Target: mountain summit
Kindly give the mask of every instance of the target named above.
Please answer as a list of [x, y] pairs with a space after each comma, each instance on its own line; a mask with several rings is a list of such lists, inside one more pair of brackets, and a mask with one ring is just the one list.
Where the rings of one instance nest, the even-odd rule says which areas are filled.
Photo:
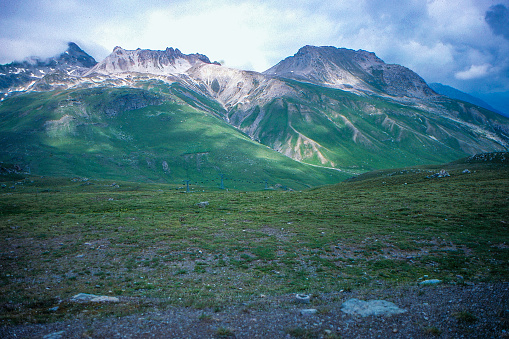
[[423, 79], [414, 72], [403, 66], [385, 63], [373, 53], [362, 50], [356, 51], [349, 49], [326, 46], [319, 47], [313, 46], [304, 46], [294, 55], [283, 60], [276, 65], [264, 72], [264, 74], [281, 77], [307, 81], [340, 89], [367, 92], [382, 93], [394, 96], [402, 96], [416, 98], [425, 98], [436, 95]]
[[73, 42], [69, 42], [67, 50], [58, 57], [59, 58], [53, 59], [56, 63], [60, 64], [64, 64], [70, 66], [76, 66], [85, 68], [89, 68], [94, 66], [97, 64], [96, 60], [80, 48], [77, 44]]
[[199, 64], [212, 64], [207, 56], [200, 54], [183, 54], [179, 49], [167, 48], [163, 51], [157, 51], [144, 49], [126, 50], [117, 46], [110, 55], [87, 72], [86, 75], [97, 73], [100, 74], [110, 74], [128, 72], [133, 72], [170, 75], [184, 73], [192, 67]]
[[41, 59], [37, 57], [32, 57], [20, 62], [14, 62], [4, 65], [0, 65], [0, 99], [2, 94], [11, 91], [24, 91], [29, 86], [46, 75], [57, 72], [62, 72], [70, 75], [79, 76], [86, 72], [90, 68], [97, 64], [96, 60], [84, 51], [74, 42], [69, 42], [68, 47], [64, 52], [57, 56], [45, 59]]

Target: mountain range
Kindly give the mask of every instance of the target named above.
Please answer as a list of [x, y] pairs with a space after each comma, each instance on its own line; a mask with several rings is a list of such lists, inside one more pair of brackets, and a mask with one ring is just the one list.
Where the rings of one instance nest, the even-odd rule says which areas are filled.
[[438, 94], [419, 75], [404, 66], [387, 64], [373, 53], [326, 46], [307, 46], [262, 73], [227, 68], [201, 54], [184, 54], [174, 47], [159, 51], [139, 49], [127, 51], [117, 46], [105, 60], [97, 62], [74, 43], [69, 43], [68, 49], [57, 57], [41, 60], [36, 58], [0, 66], [0, 161], [37, 174], [98, 177], [121, 180], [181, 183], [186, 179], [203, 186], [227, 186], [234, 188], [287, 187], [297, 189], [335, 182], [369, 170], [449, 161], [481, 152], [506, 151], [509, 146], [509, 119], [477, 105]]
[[478, 106], [497, 113], [506, 116], [508, 115], [496, 109], [489, 104], [483, 100], [469, 94], [461, 91], [450, 86], [444, 85], [440, 83], [430, 83], [429, 86], [436, 92], [447, 97], [467, 102], [471, 103]]

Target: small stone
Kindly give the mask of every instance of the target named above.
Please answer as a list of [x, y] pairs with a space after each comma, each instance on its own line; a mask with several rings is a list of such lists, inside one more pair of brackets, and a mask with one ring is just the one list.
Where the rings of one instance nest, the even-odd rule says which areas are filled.
[[395, 328], [391, 331], [394, 333], [397, 333], [398, 331], [399, 330]]
[[48, 334], [44, 336], [43, 335], [43, 339], [58, 339], [62, 338], [62, 337], [65, 332], [66, 331], [58, 331], [60, 332], [55, 332]]
[[437, 284], [441, 283], [441, 280], [437, 279], [428, 279], [430, 280], [425, 280], [419, 283], [421, 285], [430, 285]]
[[197, 207], [204, 208], [209, 205], [209, 202], [207, 201], [203, 201], [205, 202], [200, 202], [195, 205], [199, 206]]
[[300, 311], [301, 315], [305, 316], [309, 315], [313, 315], [317, 313], [317, 309], [304, 309]]

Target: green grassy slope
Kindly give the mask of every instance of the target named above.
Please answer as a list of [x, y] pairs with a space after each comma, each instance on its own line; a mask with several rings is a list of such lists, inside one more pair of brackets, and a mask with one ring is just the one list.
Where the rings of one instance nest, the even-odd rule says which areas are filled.
[[[254, 138], [273, 148], [280, 149], [284, 153], [311, 164], [333, 166], [344, 169], [367, 171], [376, 169], [446, 162], [469, 155], [482, 152], [502, 151], [507, 149], [496, 138], [508, 138], [503, 136], [508, 125], [508, 120], [496, 114], [465, 103], [460, 103], [443, 98], [433, 104], [442, 110], [443, 114], [430, 111], [410, 105], [405, 105], [375, 96], [361, 96], [340, 90], [291, 80], [285, 80], [299, 95], [285, 96], [278, 98], [267, 104], [253, 108], [247, 114], [239, 108], [230, 113], [234, 122], [236, 116], [242, 117], [237, 124], [241, 130], [247, 131], [252, 129], [251, 125], [258, 117], [262, 117], [254, 134]], [[310, 152], [310, 144], [298, 143], [299, 136], [304, 136], [316, 145], [315, 152]], [[321, 157], [317, 156], [316, 148], [321, 153]], [[482, 127], [476, 129], [474, 125]]]
[[[37, 174], [47, 175], [80, 176], [133, 181], [179, 183], [190, 179], [193, 185], [219, 188], [222, 173], [225, 188], [240, 189], [265, 189], [265, 179], [269, 186], [279, 185], [297, 189], [340, 181], [348, 176], [337, 171], [318, 168], [299, 163], [253, 141], [211, 113], [190, 106], [173, 93], [176, 89], [148, 82], [146, 89], [124, 88], [98, 88], [23, 94], [4, 101], [0, 104], [0, 161], [19, 164]], [[208, 101], [207, 108], [219, 109]]]
[[[79, 316], [120, 315], [143, 311], [147, 299], [100, 306], [68, 303], [68, 298], [80, 292], [116, 296], [161, 298], [158, 308], [174, 305], [219, 309], [232, 303], [251, 302], [261, 294], [274, 295], [301, 292], [315, 295], [367, 287], [416, 284], [425, 279], [438, 279], [453, 284], [508, 281], [509, 239], [509, 155], [505, 153], [434, 167], [417, 167], [366, 174], [355, 181], [299, 192], [266, 191], [249, 193], [216, 191], [180, 195], [171, 185], [102, 181], [31, 177], [11, 179], [1, 175], [0, 202], [1, 261], [0, 284], [0, 324], [42, 322]], [[429, 177], [441, 169], [446, 169], [451, 177]], [[202, 201], [210, 202], [204, 209], [196, 205]], [[322, 308], [318, 298], [315, 308]], [[57, 312], [48, 310], [59, 305]]]

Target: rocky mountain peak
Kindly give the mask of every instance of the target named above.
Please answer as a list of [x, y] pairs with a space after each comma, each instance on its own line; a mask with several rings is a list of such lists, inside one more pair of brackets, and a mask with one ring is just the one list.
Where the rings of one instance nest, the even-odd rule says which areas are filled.
[[126, 50], [119, 46], [116, 46], [111, 54], [98, 64], [87, 72], [87, 75], [95, 73], [102, 74], [111, 74], [129, 72], [148, 73], [152, 74], [171, 75], [184, 73], [192, 67], [201, 64], [212, 64], [207, 56], [200, 54], [184, 54], [178, 49], [168, 47], [164, 50], [152, 50], [146, 49]]
[[97, 64], [94, 58], [81, 49], [75, 42], [69, 42], [68, 47], [64, 52], [57, 56], [49, 58], [43, 59], [36, 57], [31, 57], [26, 59], [21, 62], [14, 62], [4, 65], [0, 65], [0, 98], [4, 96], [11, 91], [26, 90], [27, 86], [37, 81], [50, 74], [59, 72], [73, 76], [80, 76], [90, 68]]
[[97, 63], [95, 59], [80, 48], [77, 44], [73, 42], [69, 42], [67, 50], [59, 56], [57, 60], [61, 63], [65, 63], [69, 65], [80, 66], [80, 67], [89, 68], [95, 66]]
[[436, 94], [416, 73], [402, 66], [387, 64], [373, 53], [363, 50], [354, 50], [329, 46], [306, 46], [301, 48], [296, 54], [285, 59], [263, 73], [268, 75], [311, 82], [345, 90], [364, 92], [371, 92], [394, 96], [403, 97], [425, 98]]
[[13, 62], [10, 64], [4, 65], [4, 67], [12, 67], [36, 70], [37, 69], [43, 69], [47, 71], [49, 67], [51, 70], [58, 69], [79, 67], [84, 68], [90, 68], [97, 64], [96, 60], [79, 47], [75, 42], [69, 42], [66, 50], [62, 53], [60, 55], [44, 59], [35, 56], [29, 57], [20, 62]]

